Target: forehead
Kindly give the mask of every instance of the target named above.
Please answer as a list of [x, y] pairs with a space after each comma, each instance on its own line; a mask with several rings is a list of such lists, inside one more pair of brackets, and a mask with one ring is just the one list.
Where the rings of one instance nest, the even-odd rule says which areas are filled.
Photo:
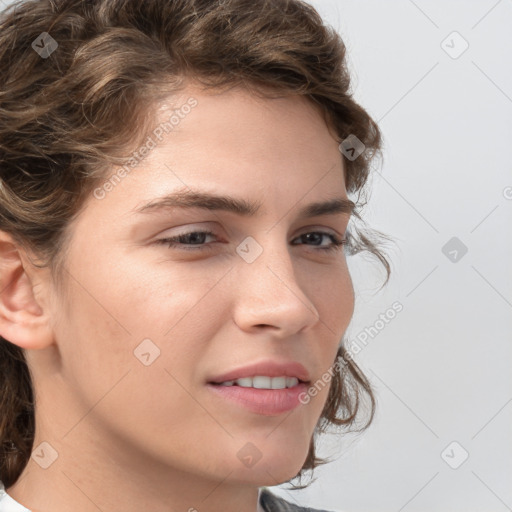
[[[329, 132], [319, 106], [302, 95], [289, 95], [277, 97], [262, 97], [254, 92], [243, 88], [233, 88], [225, 91], [211, 90], [203, 90], [191, 85], [183, 92], [160, 102], [155, 122], [164, 123], [169, 120], [174, 111], [184, 110], [185, 115], [180, 115], [179, 122], [172, 127], [172, 137], [176, 143], [182, 137], [198, 137], [206, 141], [214, 138], [218, 145], [231, 142], [231, 150], [237, 145], [249, 149], [255, 146], [259, 151], [274, 152], [287, 141], [303, 147], [307, 150], [319, 145], [322, 141], [328, 143], [328, 139], [333, 139], [333, 134]], [[186, 106], [192, 99], [195, 104], [194, 108], [185, 110]], [[268, 144], [262, 148], [261, 143]]]
[[[290, 96], [275, 98], [262, 98], [244, 89], [237, 88], [222, 92], [201, 90], [191, 87], [179, 95], [162, 102], [155, 118], [155, 125], [161, 128], [172, 117], [173, 112], [183, 110], [186, 115], [174, 116], [172, 128], [158, 140], [155, 148], [149, 152], [142, 166], [162, 169], [162, 165], [177, 169], [186, 167], [191, 179], [218, 178], [233, 185], [240, 185], [246, 181], [260, 183], [262, 179], [279, 181], [280, 177], [287, 182], [292, 174], [295, 182], [312, 173], [319, 177], [335, 164], [339, 171], [343, 171], [343, 160], [338, 148], [338, 142], [331, 132], [318, 108], [302, 96]], [[192, 109], [183, 109], [191, 99], [196, 104]]]
[[[269, 204], [295, 204], [303, 199], [307, 202], [345, 195], [343, 160], [338, 145], [318, 109], [303, 97], [291, 96], [276, 98], [262, 98], [243, 89], [233, 89], [223, 92], [203, 91], [196, 87], [190, 87], [178, 94], [161, 101], [154, 117], [154, 129], [149, 138], [151, 142], [141, 158], [139, 147], [135, 164], [106, 196], [103, 206], [114, 200], [121, 201], [132, 210], [153, 199], [187, 188], [246, 198]], [[262, 211], [268, 210], [263, 203]]]

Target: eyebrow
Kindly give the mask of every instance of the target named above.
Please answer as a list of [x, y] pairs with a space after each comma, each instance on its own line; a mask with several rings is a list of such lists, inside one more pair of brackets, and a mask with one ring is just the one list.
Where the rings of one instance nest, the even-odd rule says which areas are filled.
[[[187, 189], [178, 191], [153, 200], [134, 210], [134, 213], [148, 213], [177, 207], [182, 208], [198, 208], [213, 211], [224, 211], [234, 213], [241, 216], [252, 217], [256, 215], [261, 206], [261, 202], [250, 202], [244, 199]], [[354, 202], [346, 198], [339, 197], [327, 200], [311, 203], [302, 207], [298, 213], [298, 218], [304, 218], [336, 214], [345, 214], [350, 216], [353, 212], [356, 206]]]

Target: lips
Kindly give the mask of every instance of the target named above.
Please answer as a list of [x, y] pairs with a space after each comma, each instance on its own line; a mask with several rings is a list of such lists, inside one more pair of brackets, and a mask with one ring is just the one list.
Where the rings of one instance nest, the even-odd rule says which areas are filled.
[[300, 383], [293, 387], [281, 389], [259, 389], [234, 386], [225, 386], [212, 384], [208, 384], [207, 388], [212, 393], [211, 398], [213, 401], [214, 406], [222, 407], [227, 406], [231, 409], [234, 405], [236, 409], [248, 411], [263, 416], [277, 416], [291, 411], [305, 404], [301, 399], [307, 392], [308, 384]]
[[289, 377], [294, 377], [304, 383], [310, 383], [310, 376], [308, 370], [299, 362], [287, 360], [264, 360], [252, 364], [230, 370], [224, 373], [220, 374], [208, 379], [208, 383], [216, 384], [241, 378], [259, 376], [278, 377], [282, 376]]

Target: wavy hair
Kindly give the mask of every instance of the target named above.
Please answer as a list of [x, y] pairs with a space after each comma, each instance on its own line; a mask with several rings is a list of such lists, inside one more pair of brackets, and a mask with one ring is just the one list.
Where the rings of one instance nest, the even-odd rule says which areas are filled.
[[[383, 264], [389, 280], [391, 266], [379, 246], [387, 236], [366, 228], [357, 210], [363, 206], [372, 159], [381, 153], [382, 136], [376, 123], [352, 97], [343, 41], [333, 28], [325, 24], [313, 6], [298, 0], [45, 0], [31, 0], [12, 4], [0, 14], [0, 228], [31, 254], [37, 255], [41, 267], [48, 267], [57, 288], [65, 282], [63, 268], [70, 233], [65, 230], [95, 186], [105, 179], [112, 166], [124, 163], [127, 153], [148, 136], [158, 100], [184, 89], [191, 79], [210, 89], [242, 87], [264, 97], [301, 95], [317, 108], [340, 143], [352, 134], [364, 144], [364, 152], [356, 158], [345, 158], [345, 180], [348, 193], [357, 194], [357, 206], [348, 233], [348, 255], [367, 250]], [[35, 405], [30, 372], [22, 349], [0, 336], [0, 477], [6, 488], [14, 484], [28, 462], [33, 447], [35, 423]], [[359, 431], [371, 424], [376, 402], [369, 382], [341, 343], [336, 357], [347, 361], [333, 376], [326, 404], [311, 440], [308, 455], [296, 478], [326, 461], [315, 456], [316, 437], [331, 425], [353, 430], [360, 410], [367, 412], [367, 420]], [[53, 52], [48, 38], [47, 33], [58, 45]], [[367, 397], [370, 407], [361, 407]], [[36, 51], [45, 46], [46, 55]]]

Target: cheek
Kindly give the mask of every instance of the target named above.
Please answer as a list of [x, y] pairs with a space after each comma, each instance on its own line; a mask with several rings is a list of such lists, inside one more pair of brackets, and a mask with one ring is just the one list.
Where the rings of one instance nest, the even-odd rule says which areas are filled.
[[316, 395], [311, 397], [309, 405], [311, 418], [319, 417], [327, 400], [332, 381], [333, 367], [341, 341], [353, 316], [355, 299], [353, 285], [345, 260], [343, 258], [338, 264], [318, 269], [316, 274], [307, 279], [304, 289], [319, 312], [320, 318], [316, 328], [315, 343], [321, 365], [321, 371], [310, 385], [316, 389], [312, 392]]
[[[205, 414], [188, 392], [203, 346], [211, 337], [211, 331], [218, 328], [214, 322], [215, 309], [219, 303], [212, 278], [192, 279], [182, 271], [164, 272], [161, 265], [152, 273], [143, 268], [129, 267], [120, 264], [115, 268], [100, 267], [96, 272], [84, 265], [75, 265], [74, 279], [70, 287], [68, 315], [63, 315], [55, 332], [62, 358], [62, 370], [69, 391], [76, 403], [76, 408], [65, 421], [69, 427], [83, 421], [83, 429], [90, 421], [97, 420], [110, 431], [116, 431], [131, 442], [145, 443], [146, 432], [161, 439], [168, 438], [169, 430], [186, 433], [191, 421], [198, 425], [205, 425]], [[204, 295], [211, 288], [211, 293]]]
[[352, 281], [344, 257], [335, 264], [323, 267], [319, 267], [312, 276], [310, 268], [305, 281], [304, 288], [320, 314], [320, 321], [324, 323], [324, 327], [328, 328], [332, 335], [339, 336], [343, 335], [353, 315], [355, 298]]
[[[184, 383], [194, 378], [199, 369], [200, 356], [219, 330], [226, 317], [220, 312], [225, 310], [227, 297], [220, 280], [227, 269], [215, 270], [204, 265], [181, 262], [163, 261], [156, 263], [129, 261], [120, 273], [120, 264], [115, 285], [103, 291], [102, 304], [120, 323], [114, 321], [92, 302], [89, 311], [84, 312], [84, 321], [93, 314], [98, 315], [98, 324], [103, 324], [101, 335], [102, 344], [109, 347], [110, 365], [125, 371], [130, 368], [139, 369], [144, 366], [140, 360], [149, 363], [147, 370], [157, 367], [161, 368], [164, 386], [177, 386], [176, 382]], [[159, 381], [153, 384], [151, 389], [161, 389]], [[105, 372], [109, 365], [100, 363]], [[178, 388], [175, 396], [180, 396]]]

